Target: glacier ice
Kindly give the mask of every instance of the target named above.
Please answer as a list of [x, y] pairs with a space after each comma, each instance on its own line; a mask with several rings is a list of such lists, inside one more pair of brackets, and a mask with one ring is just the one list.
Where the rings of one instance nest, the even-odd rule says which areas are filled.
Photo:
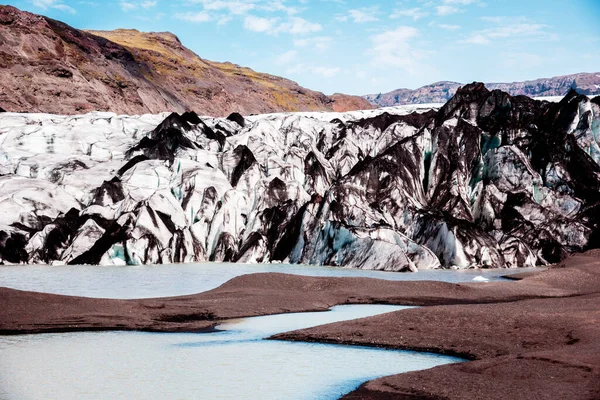
[[409, 106], [345, 113], [295, 113], [217, 118], [199, 116], [194, 113], [129, 116], [101, 113], [72, 116], [0, 113], [0, 263], [84, 263], [117, 265], [211, 261], [300, 263], [395, 271], [441, 268], [524, 267], [557, 262], [569, 253], [600, 245], [600, 158], [600, 108], [598, 102], [572, 92], [556, 104], [485, 89], [480, 83], [463, 88], [444, 106]]

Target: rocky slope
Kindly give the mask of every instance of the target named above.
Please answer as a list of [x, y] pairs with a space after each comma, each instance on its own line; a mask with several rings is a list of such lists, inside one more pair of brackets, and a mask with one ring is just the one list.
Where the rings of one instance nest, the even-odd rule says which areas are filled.
[[[109, 32], [88, 32], [75, 29], [59, 21], [25, 12], [9, 6], [0, 6], [0, 106], [9, 111], [43, 112], [61, 114], [70, 114], [91, 111], [109, 111], [121, 114], [136, 114], [194, 110], [206, 115], [225, 116], [232, 112], [247, 114], [283, 111], [333, 111], [335, 100], [320, 93], [306, 89], [287, 79], [261, 73], [229, 63], [218, 63], [202, 59], [181, 44], [177, 37], [169, 33], [143, 33], [133, 30], [120, 30]], [[368, 102], [358, 98], [353, 100], [358, 108], [370, 108]]]
[[[531, 97], [544, 97], [563, 96], [573, 89], [582, 94], [588, 95], [600, 94], [600, 73], [582, 73], [576, 74], [535, 80], [531, 81], [508, 83], [489, 83], [485, 85], [491, 90], [499, 89], [513, 95], [525, 95]], [[372, 104], [384, 107], [399, 105], [410, 104], [444, 103], [450, 99], [463, 84], [455, 82], [438, 82], [415, 90], [407, 89], [400, 89], [387, 93], [362, 96]]]
[[592, 100], [573, 91], [560, 103], [549, 103], [487, 90], [481, 83], [466, 86], [440, 110], [406, 107], [347, 113], [302, 113], [220, 118], [200, 117], [194, 113], [130, 117], [99, 113], [68, 117], [3, 113], [0, 117], [0, 258], [7, 263], [125, 264], [215, 261], [259, 262], [278, 261], [401, 271], [432, 268], [517, 267], [554, 263], [572, 252], [600, 246], [599, 221], [600, 193], [600, 97]]

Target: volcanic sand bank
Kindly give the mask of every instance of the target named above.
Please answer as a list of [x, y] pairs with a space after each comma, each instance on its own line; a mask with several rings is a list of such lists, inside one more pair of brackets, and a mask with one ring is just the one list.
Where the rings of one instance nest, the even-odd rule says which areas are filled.
[[[501, 303], [484, 295], [471, 304], [436, 306], [406, 310], [359, 320], [333, 324], [277, 335], [277, 339], [383, 346], [391, 348], [410, 349], [462, 356], [474, 361], [466, 363], [454, 364], [378, 379], [365, 384], [344, 399], [600, 399], [600, 252], [596, 251], [572, 257], [560, 266], [538, 274], [525, 274]], [[510, 300], [516, 288], [532, 294], [545, 286], [549, 289], [546, 294], [559, 290], [565, 290], [564, 297]], [[497, 292], [506, 283], [482, 285], [483, 292]], [[489, 303], [474, 304], [480, 301]]]
[[454, 284], [426, 281], [387, 281], [365, 278], [332, 278], [299, 276], [271, 273], [240, 276], [211, 291], [195, 295], [139, 300], [98, 299], [29, 292], [0, 288], [0, 334], [13, 334], [105, 330], [137, 330], [163, 332], [206, 331], [226, 319], [282, 313], [325, 310], [337, 304], [367, 304], [380, 303], [425, 306], [368, 318], [338, 323], [277, 335], [274, 339], [352, 344], [428, 351], [464, 357], [473, 361], [383, 378], [366, 383], [346, 398], [353, 399], [475, 399], [600, 399], [600, 250], [570, 257], [564, 263], [545, 271], [517, 276], [517, 282], [471, 283]]

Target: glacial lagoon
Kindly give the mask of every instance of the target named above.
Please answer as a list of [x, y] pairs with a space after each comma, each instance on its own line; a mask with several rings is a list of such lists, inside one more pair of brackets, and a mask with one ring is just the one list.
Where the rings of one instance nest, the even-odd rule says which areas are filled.
[[121, 332], [93, 332], [10, 336], [0, 337], [0, 398], [10, 400], [37, 399], [204, 399], [336, 399], [367, 381], [378, 377], [462, 361], [455, 358], [433, 354], [349, 346], [264, 340], [272, 334], [334, 322], [370, 316], [400, 310], [405, 307], [382, 305], [346, 305], [335, 307], [329, 312], [287, 314], [235, 320], [218, 326], [218, 332], [197, 334]]
[[[200, 333], [89, 332], [8, 336], [0, 337], [0, 398], [10, 400], [49, 398], [72, 399], [167, 399], [335, 399], [359, 386], [363, 382], [383, 376], [428, 368], [462, 360], [434, 354], [349, 346], [264, 340], [274, 334], [334, 322], [359, 318], [400, 310], [407, 307], [384, 305], [345, 305], [335, 307], [329, 312], [302, 313], [257, 317], [230, 321], [218, 326], [215, 333]], [[501, 280], [503, 275], [524, 270], [423, 271], [416, 273], [399, 273], [297, 265], [275, 264], [249, 265], [218, 263], [144, 266], [0, 266], [0, 286], [69, 295], [108, 298], [141, 298], [184, 295], [210, 290], [237, 276], [252, 273], [276, 272], [310, 276], [365, 277], [390, 280], [433, 280], [450, 282], [493, 281]]]

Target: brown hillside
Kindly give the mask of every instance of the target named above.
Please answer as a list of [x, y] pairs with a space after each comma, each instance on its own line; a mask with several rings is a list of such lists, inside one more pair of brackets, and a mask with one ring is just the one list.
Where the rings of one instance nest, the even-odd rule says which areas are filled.
[[333, 101], [333, 110], [336, 112], [343, 112], [357, 110], [365, 110], [377, 108], [365, 99], [359, 96], [354, 96], [337, 93], [330, 96]]
[[72, 114], [95, 110], [112, 111], [117, 113], [134, 114], [192, 110], [202, 114], [221, 116], [234, 112], [246, 114], [288, 111], [333, 111], [334, 100], [319, 92], [308, 90], [289, 80], [255, 71], [229, 63], [220, 63], [204, 60], [188, 49], [172, 33], [144, 33], [134, 30], [98, 31], [82, 31], [52, 19], [22, 11], [10, 6], [0, 6], [0, 106], [9, 111], [45, 112], [63, 114]]

